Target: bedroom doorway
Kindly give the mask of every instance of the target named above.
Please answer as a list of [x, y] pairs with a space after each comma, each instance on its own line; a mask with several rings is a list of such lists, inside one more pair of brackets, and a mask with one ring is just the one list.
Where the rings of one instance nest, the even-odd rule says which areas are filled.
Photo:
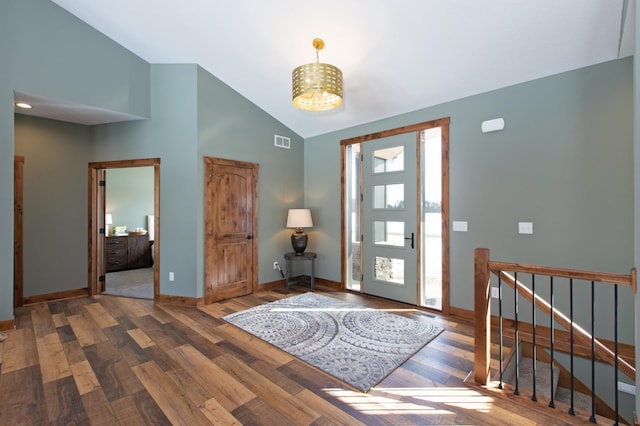
[[[137, 298], [158, 299], [159, 292], [159, 175], [160, 159], [146, 159], [89, 163], [89, 186], [90, 190], [89, 215], [89, 259], [89, 294], [93, 295], [102, 293]], [[125, 188], [132, 179], [149, 177], [152, 172], [152, 200], [146, 202], [143, 210], [139, 212], [127, 205], [135, 203], [135, 196], [127, 202], [127, 195], [120, 196], [107, 203], [108, 192], [107, 179], [114, 184], [114, 194], [117, 187]], [[124, 188], [119, 194], [127, 194]]]
[[446, 312], [449, 308], [449, 189], [448, 175], [449, 117], [432, 121], [348, 139], [341, 141], [342, 181], [342, 281], [346, 289]]

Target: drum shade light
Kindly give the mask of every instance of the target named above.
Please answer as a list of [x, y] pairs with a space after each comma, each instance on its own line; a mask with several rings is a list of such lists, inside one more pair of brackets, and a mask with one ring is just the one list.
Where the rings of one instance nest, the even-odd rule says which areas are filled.
[[316, 50], [316, 62], [302, 65], [294, 69], [292, 73], [292, 101], [293, 105], [302, 110], [316, 111], [324, 111], [334, 109], [340, 107], [343, 101], [343, 79], [341, 70], [333, 65], [319, 62], [319, 50], [324, 49], [324, 40], [317, 38], [313, 40], [313, 46]]

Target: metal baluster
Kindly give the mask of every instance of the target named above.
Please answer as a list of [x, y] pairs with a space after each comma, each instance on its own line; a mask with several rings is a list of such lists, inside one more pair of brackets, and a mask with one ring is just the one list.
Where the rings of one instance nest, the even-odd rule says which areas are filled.
[[570, 289], [570, 354], [570, 375], [571, 373], [570, 382], [570, 403], [569, 414], [574, 415], [575, 417], [574, 400], [574, 329], [573, 322], [574, 324], [573, 311], [573, 279], [570, 279], [569, 287]]
[[519, 388], [519, 343], [518, 320], [518, 294], [517, 287], [518, 283], [517, 278], [517, 271], [514, 274], [515, 287], [514, 285], [514, 301], [515, 333], [515, 388], [514, 395], [520, 395]]
[[555, 408], [554, 395], [554, 373], [553, 369], [554, 365], [554, 339], [555, 335], [554, 328], [554, 290], [553, 275], [550, 278], [550, 294], [551, 304], [550, 327], [550, 353], [551, 359], [550, 363], [551, 377], [551, 384], [550, 382], [551, 390], [551, 398], [549, 403], [549, 407]]
[[595, 415], [595, 349], [595, 282], [591, 280], [591, 348], [591, 375], [592, 379], [591, 388], [591, 412], [590, 421], [593, 423], [597, 423]]
[[532, 339], [533, 353], [532, 360], [533, 382], [533, 393], [531, 397], [532, 401], [537, 401], [536, 390], [537, 363], [537, 357], [536, 334], [536, 314], [535, 299], [536, 295], [535, 288], [535, 274], [532, 274], [532, 320], [533, 334]]
[[615, 349], [614, 351], [615, 355], [614, 376], [615, 408], [615, 425], [619, 425], [619, 402], [618, 379], [619, 381], [618, 372], [618, 362], [619, 364], [618, 355], [618, 289], [618, 284], [614, 284], [614, 345]]
[[499, 389], [503, 389], [503, 327], [502, 304], [502, 288], [501, 273], [498, 273], [498, 286], [499, 296], [498, 300], [499, 306], [499, 366], [500, 381], [499, 382]]

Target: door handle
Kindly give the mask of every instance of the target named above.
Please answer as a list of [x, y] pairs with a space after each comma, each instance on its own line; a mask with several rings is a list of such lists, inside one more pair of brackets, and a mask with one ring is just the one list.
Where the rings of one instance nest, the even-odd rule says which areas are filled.
[[250, 240], [254, 237], [251, 235], [247, 235], [246, 239], [249, 240]]
[[411, 240], [411, 248], [414, 249], [414, 234], [412, 231], [411, 236], [412, 237], [406, 237], [403, 239], [407, 240]]

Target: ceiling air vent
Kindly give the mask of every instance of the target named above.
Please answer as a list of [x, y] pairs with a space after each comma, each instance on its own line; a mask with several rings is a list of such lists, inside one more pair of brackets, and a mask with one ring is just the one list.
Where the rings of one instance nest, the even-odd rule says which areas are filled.
[[291, 145], [291, 143], [290, 138], [278, 135], [274, 135], [274, 146], [282, 148], [290, 149]]

